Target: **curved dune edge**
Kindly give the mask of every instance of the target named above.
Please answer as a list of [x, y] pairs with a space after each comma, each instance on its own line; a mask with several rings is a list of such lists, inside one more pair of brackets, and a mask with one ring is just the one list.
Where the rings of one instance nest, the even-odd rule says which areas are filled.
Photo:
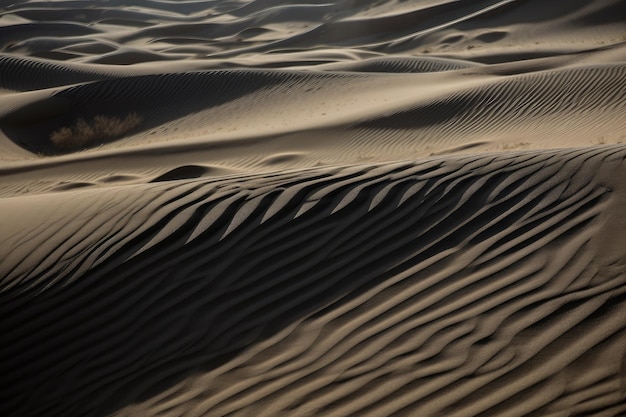
[[[207, 176], [229, 173], [256, 173], [330, 165], [393, 161], [401, 159], [457, 153], [556, 148], [625, 142], [626, 138], [626, 67], [623, 63], [574, 65], [557, 68], [532, 68], [537, 62], [491, 68], [491, 73], [479, 70], [420, 73], [385, 73], [240, 69], [217, 71], [199, 71], [120, 76], [115, 78], [10, 95], [0, 106], [1, 196], [41, 193], [75, 187], [101, 187], [108, 184], [107, 176], [130, 176], [147, 183], [181, 166], [194, 165], [203, 168]], [[69, 136], [59, 133], [80, 131], [76, 126], [96, 126], [99, 119], [113, 121], [112, 133], [95, 133], [85, 142], [55, 143], [54, 138]], [[18, 64], [29, 69], [29, 61]], [[497, 71], [514, 71], [502, 75]]]
[[[58, 61], [120, 65], [151, 63], [159, 64], [192, 59], [210, 59], [239, 62], [248, 57], [259, 65], [285, 66], [320, 65], [353, 58], [381, 54], [436, 55], [456, 59], [490, 63], [557, 55], [605, 47], [623, 42], [622, 2], [613, 0], [597, 0], [592, 3], [582, 0], [555, 0], [548, 7], [542, 0], [494, 0], [482, 1], [464, 0], [428, 2], [403, 2], [383, 1], [375, 3], [349, 0], [327, 1], [309, 0], [305, 1], [263, 0], [218, 2], [210, 1], [172, 1], [149, 0], [135, 1], [130, 8], [125, 0], [95, 2], [84, 7], [81, 2], [57, 0], [53, 2], [32, 0], [7, 3], [0, 12], [0, 48], [8, 53]], [[306, 52], [306, 58], [288, 59], [301, 52]]]
[[416, 161], [328, 167], [242, 176], [167, 180], [154, 183], [0, 199], [7, 227], [0, 248], [7, 256], [0, 261], [0, 329], [8, 343], [0, 348], [5, 386], [0, 395], [1, 415], [220, 415], [297, 416], [398, 415], [451, 416], [522, 415], [617, 415], [626, 412], [624, 370], [626, 355], [626, 224], [622, 216], [626, 195], [626, 145], [548, 151], [452, 156]]

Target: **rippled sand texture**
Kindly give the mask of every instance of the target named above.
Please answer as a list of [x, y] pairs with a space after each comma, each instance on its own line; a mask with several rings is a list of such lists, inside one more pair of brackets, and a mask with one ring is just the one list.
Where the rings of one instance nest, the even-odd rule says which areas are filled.
[[626, 1], [528, 0], [226, 1], [85, 0], [0, 2], [0, 335], [0, 416], [552, 416], [626, 416], [626, 39]]

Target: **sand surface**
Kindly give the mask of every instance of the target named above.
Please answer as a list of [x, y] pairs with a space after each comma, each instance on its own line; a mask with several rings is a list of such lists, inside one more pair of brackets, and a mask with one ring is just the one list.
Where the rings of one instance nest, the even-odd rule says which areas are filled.
[[626, 417], [626, 0], [436, 0], [318, 1], [0, 0], [0, 416], [446, 416]]

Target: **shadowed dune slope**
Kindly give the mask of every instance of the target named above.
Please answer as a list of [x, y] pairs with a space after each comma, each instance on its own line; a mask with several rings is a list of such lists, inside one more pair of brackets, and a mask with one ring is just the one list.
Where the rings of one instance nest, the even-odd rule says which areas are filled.
[[[285, 168], [313, 166], [322, 160], [326, 164], [356, 163], [375, 155], [377, 160], [390, 161], [435, 153], [455, 152], [460, 149], [489, 150], [520, 146], [540, 148], [623, 142], [626, 138], [626, 66], [622, 64], [582, 65], [510, 75], [495, 75], [481, 69], [458, 72], [407, 74], [328, 71], [258, 70], [224, 70], [130, 76], [38, 91], [27, 96], [17, 94], [8, 99], [0, 109], [0, 126], [5, 138], [33, 153], [50, 155], [109, 145], [108, 149], [122, 148], [121, 153], [155, 150], [195, 153], [205, 151], [204, 161], [212, 160], [210, 150], [235, 147], [228, 157], [222, 154], [211, 162], [227, 162], [233, 167], [251, 170], [259, 169], [263, 158], [272, 157], [268, 150], [278, 153], [296, 151], [302, 155], [298, 164], [287, 164]], [[122, 119], [135, 114], [141, 122], [119, 135], [98, 138], [74, 148], [53, 142], [54, 134], [82, 120], [91, 123], [97, 117]]]
[[617, 415], [626, 411], [623, 372], [626, 336], [626, 229], [622, 214], [626, 198], [626, 146], [433, 158], [424, 161], [332, 167], [212, 179], [177, 180], [98, 190], [74, 191], [1, 199], [0, 210], [9, 216], [0, 249], [6, 255], [0, 263], [1, 331], [6, 341], [0, 351], [4, 384], [1, 403], [2, 415], [209, 415], [306, 416], [385, 415], [508, 416], [543, 415]]
[[[624, 66], [626, 59], [626, 28], [624, 0], [542, 2], [538, 0], [440, 1], [385, 1], [287, 2], [278, 0], [173, 2], [146, 0], [125, 8], [120, 0], [80, 1], [15, 1], [0, 8], [0, 161], [47, 165], [37, 157], [93, 150], [89, 158], [104, 159], [131, 153], [164, 157], [164, 163], [128, 163], [134, 171], [123, 174], [155, 178], [180, 165], [218, 165], [228, 170], [253, 172], [365, 162], [388, 161], [447, 153], [551, 148], [618, 143], [626, 141]], [[93, 124], [96, 116], [118, 121], [134, 113], [142, 121], [131, 129], [83, 135], [85, 139], [60, 145], [52, 139], [82, 123]], [[12, 178], [5, 178], [0, 195], [12, 194], [16, 188], [46, 193], [62, 183], [91, 183], [104, 173], [89, 170], [69, 175], [53, 172], [56, 183], [46, 187], [40, 179], [16, 185]], [[298, 155], [287, 163], [265, 163], [282, 159], [283, 154]], [[83, 153], [68, 161], [86, 160]]]
[[[597, 48], [623, 41], [623, 0], [556, 0], [548, 2], [536, 0], [353, 1], [286, 1], [282, 0], [226, 1], [201, 0], [172, 2], [159, 0], [133, 1], [131, 8], [125, 0], [108, 0], [88, 3], [77, 1], [32, 1], [4, 4], [0, 13], [0, 47], [12, 54], [62, 60], [108, 64], [128, 64], [198, 58], [213, 58], [236, 60], [244, 54], [250, 57], [277, 54], [286, 62], [285, 56], [293, 52], [313, 50], [309, 61], [292, 61], [294, 65], [329, 62], [322, 50], [331, 48], [370, 54], [431, 54], [491, 63], [566, 53]], [[591, 27], [595, 35], [589, 37]]]

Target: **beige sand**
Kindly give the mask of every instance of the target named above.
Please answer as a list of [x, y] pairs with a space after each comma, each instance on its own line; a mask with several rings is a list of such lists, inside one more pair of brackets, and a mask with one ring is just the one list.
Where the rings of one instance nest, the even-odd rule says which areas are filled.
[[539, 0], [225, 1], [30, 1], [4, 2], [0, 7], [0, 260], [0, 416], [626, 416], [626, 1]]

